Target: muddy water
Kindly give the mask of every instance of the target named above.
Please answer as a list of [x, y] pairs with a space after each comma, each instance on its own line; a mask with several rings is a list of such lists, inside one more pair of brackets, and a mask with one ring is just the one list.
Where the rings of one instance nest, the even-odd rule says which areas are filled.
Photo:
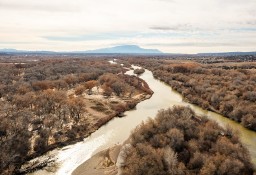
[[[56, 171], [51, 173], [49, 171], [41, 170], [32, 174], [61, 174], [59, 175], [67, 174], [71, 174], [73, 170], [85, 161], [89, 159], [92, 155], [102, 150], [122, 142], [127, 139], [133, 129], [143, 121], [146, 121], [149, 117], [153, 118], [157, 113], [161, 109], [165, 109], [171, 107], [175, 105], [190, 106], [196, 113], [200, 115], [204, 115], [213, 120], [214, 120], [224, 127], [228, 125], [233, 128], [240, 131], [241, 140], [249, 150], [251, 155], [253, 159], [254, 165], [256, 165], [256, 133], [246, 129], [237, 123], [226, 118], [218, 114], [204, 110], [198, 107], [183, 101], [181, 95], [174, 91], [170, 87], [163, 83], [153, 77], [152, 72], [147, 70], [140, 77], [146, 81], [150, 87], [154, 92], [153, 96], [149, 99], [142, 102], [138, 104], [135, 110], [125, 112], [125, 117], [121, 118], [115, 118], [109, 122], [109, 123], [102, 127], [82, 142], [59, 149], [46, 153], [50, 156], [53, 156], [57, 164]], [[132, 70], [127, 73], [132, 75]]]

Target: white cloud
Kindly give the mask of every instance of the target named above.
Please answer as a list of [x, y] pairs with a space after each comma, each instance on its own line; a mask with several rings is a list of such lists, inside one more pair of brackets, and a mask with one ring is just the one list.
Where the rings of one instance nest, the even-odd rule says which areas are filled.
[[[13, 47], [11, 48], [38, 50], [83, 50], [115, 45], [119, 43], [128, 44], [139, 44], [146, 47], [153, 47], [167, 52], [171, 52], [178, 49], [178, 52], [195, 52], [218, 51], [235, 51], [239, 50], [244, 51], [253, 50], [255, 45], [254, 39], [256, 35], [256, 15], [255, 10], [256, 4], [256, 0], [157, 0], [131, 0], [127, 1], [121, 0], [46, 0], [42, 1], [28, 0], [0, 0], [0, 48]], [[111, 37], [106, 37], [106, 35], [111, 35]]]

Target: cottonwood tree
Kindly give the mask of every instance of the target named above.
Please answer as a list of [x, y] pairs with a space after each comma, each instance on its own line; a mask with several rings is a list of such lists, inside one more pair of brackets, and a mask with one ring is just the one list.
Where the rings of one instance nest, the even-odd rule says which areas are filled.
[[67, 101], [67, 108], [69, 109], [70, 117], [74, 119], [77, 123], [79, 121], [81, 116], [82, 116], [85, 111], [85, 105], [86, 105], [83, 99], [84, 98], [78, 97], [76, 98], [69, 98]]
[[93, 80], [89, 80], [91, 81], [87, 81], [84, 85], [87, 90], [88, 88], [88, 94], [91, 95], [92, 93], [92, 88], [96, 86], [97, 86], [98, 82], [99, 81]]

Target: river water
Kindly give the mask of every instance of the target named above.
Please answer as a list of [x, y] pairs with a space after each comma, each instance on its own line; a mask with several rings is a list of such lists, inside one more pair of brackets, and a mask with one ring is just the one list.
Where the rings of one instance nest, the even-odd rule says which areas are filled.
[[[47, 153], [48, 156], [52, 156], [56, 161], [57, 165], [56, 171], [51, 173], [45, 170], [41, 170], [33, 173], [33, 175], [50, 174], [64, 175], [65, 174], [71, 174], [74, 169], [87, 160], [93, 155], [98, 152], [107, 148], [123, 142], [128, 138], [132, 130], [137, 126], [143, 121], [146, 121], [149, 117], [154, 118], [157, 113], [160, 109], [165, 109], [172, 106], [176, 105], [189, 106], [199, 115], [203, 115], [208, 116], [208, 118], [215, 121], [224, 127], [228, 125], [232, 128], [239, 131], [242, 143], [248, 148], [251, 156], [253, 160], [254, 165], [256, 165], [256, 132], [251, 131], [246, 129], [237, 123], [222, 116], [213, 112], [207, 111], [201, 108], [183, 101], [182, 96], [173, 90], [172, 88], [156, 79], [155, 79], [150, 71], [146, 70], [140, 77], [146, 81], [151, 89], [155, 92], [154, 93], [151, 98], [142, 102], [138, 104], [135, 110], [128, 111], [124, 113], [126, 117], [119, 118], [115, 118], [109, 122], [83, 141], [75, 144], [74, 145], [70, 145], [61, 149], [57, 149]], [[129, 71], [127, 73], [131, 75], [133, 71]]]

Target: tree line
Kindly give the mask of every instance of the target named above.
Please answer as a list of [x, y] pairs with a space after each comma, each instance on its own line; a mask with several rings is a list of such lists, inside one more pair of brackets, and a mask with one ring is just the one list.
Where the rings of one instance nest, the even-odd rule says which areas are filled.
[[190, 174], [192, 175], [197, 174], [203, 175], [214, 174], [226, 174], [228, 175], [253, 174], [253, 168], [248, 151], [241, 143], [236, 133], [235, 133], [229, 128], [225, 129], [219, 126], [216, 122], [210, 121], [206, 118], [197, 116], [190, 108], [177, 106], [171, 109], [163, 110], [159, 111], [155, 119], [150, 119], [139, 126], [133, 131], [127, 144], [124, 145], [121, 149], [117, 163], [118, 169], [118, 174], [123, 175], [140, 175], [144, 174], [151, 175], [164, 175], [177, 174], [181, 175]]
[[[14, 59], [12, 63], [0, 63], [0, 166], [0, 173], [5, 174], [10, 174], [17, 173], [21, 165], [26, 161], [58, 146], [61, 146], [73, 141], [81, 139], [88, 135], [94, 127], [99, 127], [107, 121], [105, 119], [94, 123], [88, 122], [88, 114], [83, 94], [92, 94], [92, 88], [98, 88], [103, 90], [104, 95], [108, 98], [114, 95], [121, 97], [130, 97], [137, 93], [143, 93], [150, 94], [152, 93], [148, 86], [142, 86], [147, 83], [135, 76], [130, 76], [123, 74], [126, 70], [122, 66], [108, 63], [106, 59], [56, 59], [44, 59], [40, 61], [34, 62], [29, 61], [24, 64], [17, 64]], [[109, 106], [117, 114], [121, 113], [128, 109], [132, 108], [139, 102], [134, 102], [130, 101], [122, 105], [116, 104]]]
[[183, 95], [184, 99], [205, 109], [212, 110], [240, 123], [247, 128], [256, 131], [256, 73], [255, 64], [251, 63], [237, 63], [239, 62], [231, 63], [223, 62], [224, 66], [220, 66], [220, 64], [207, 64], [203, 61], [199, 62], [183, 60], [172, 60], [150, 59], [131, 59], [130, 63], [142, 65], [144, 67], [152, 71], [155, 78], [159, 79], [164, 82]]

